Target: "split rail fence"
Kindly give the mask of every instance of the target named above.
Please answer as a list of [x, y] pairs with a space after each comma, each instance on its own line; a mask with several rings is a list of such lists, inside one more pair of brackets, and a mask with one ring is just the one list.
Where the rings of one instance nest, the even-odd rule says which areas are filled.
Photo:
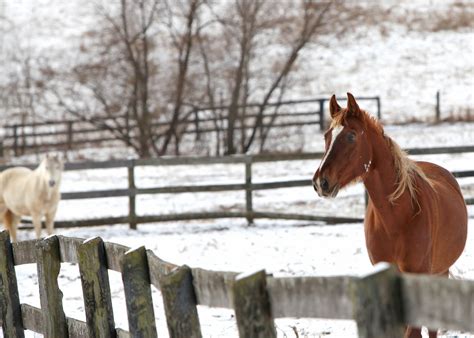
[[[122, 160], [99, 162], [66, 163], [65, 170], [84, 170], [122, 168], [126, 168], [128, 172], [128, 188], [73, 192], [62, 192], [62, 200], [127, 197], [129, 206], [128, 215], [124, 216], [71, 220], [63, 220], [55, 222], [55, 227], [77, 227], [96, 226], [116, 224], [129, 224], [131, 229], [136, 229], [137, 224], [146, 223], [206, 219], [233, 218], [246, 218], [250, 225], [256, 219], [282, 219], [324, 222], [328, 224], [349, 223], [360, 223], [364, 219], [355, 217], [333, 216], [323, 216], [312, 214], [272, 212], [263, 212], [256, 210], [253, 205], [254, 191], [298, 187], [307, 187], [312, 190], [311, 178], [305, 179], [253, 183], [253, 177], [252, 166], [257, 163], [281, 161], [310, 160], [316, 160], [322, 157], [323, 153], [301, 153], [293, 154], [247, 155], [223, 157], [179, 157], [137, 160]], [[135, 185], [135, 167], [150, 166], [210, 165], [213, 164], [241, 164], [245, 166], [245, 176], [240, 184], [213, 184], [187, 185], [140, 188]], [[228, 192], [231, 191], [244, 191], [245, 205], [245, 210], [232, 210], [209, 212], [195, 212], [153, 215], [136, 215], [136, 196], [140, 195], [215, 192]], [[408, 149], [409, 153], [415, 155], [440, 154], [449, 154], [469, 152], [474, 152], [474, 146], [464, 146], [460, 147], [418, 148]], [[457, 178], [474, 177], [474, 169], [465, 171], [457, 171], [453, 173]], [[466, 204], [474, 204], [474, 197], [466, 198]], [[4, 170], [8, 166], [2, 166], [0, 171]], [[362, 194], [360, 198], [364, 198]]]
[[[435, 329], [441, 328], [474, 332], [474, 281], [449, 279], [424, 275], [398, 274], [394, 268], [385, 264], [379, 265], [374, 273], [361, 277], [348, 276], [330, 277], [292, 277], [276, 278], [266, 274], [264, 270], [247, 274], [207, 270], [174, 265], [158, 258], [153, 252], [142, 247], [133, 250], [121, 245], [104, 242], [99, 237], [86, 240], [52, 235], [46, 239], [11, 243], [7, 231], [0, 232], [0, 310], [3, 333], [6, 337], [24, 337], [24, 329], [43, 334], [46, 338], [83, 337], [157, 337], [153, 301], [151, 295], [151, 284], [161, 292], [170, 338], [202, 337], [197, 306], [234, 309], [240, 337], [269, 338], [276, 337], [274, 318], [315, 318], [356, 320], [359, 337], [402, 337], [405, 325]], [[62, 304], [63, 295], [58, 285], [58, 277], [61, 262], [78, 263], [81, 277], [86, 322], [66, 317]], [[24, 264], [37, 264], [41, 308], [20, 303], [15, 267]], [[108, 274], [108, 270], [118, 271], [122, 275], [129, 327], [129, 332], [115, 326]]]

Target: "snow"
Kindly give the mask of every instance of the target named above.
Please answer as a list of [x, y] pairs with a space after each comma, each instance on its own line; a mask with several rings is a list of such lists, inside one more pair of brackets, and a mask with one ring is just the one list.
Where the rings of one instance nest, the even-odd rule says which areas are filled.
[[[170, 262], [208, 269], [245, 272], [263, 269], [277, 276], [310, 276], [363, 275], [373, 271], [366, 249], [362, 224], [344, 224], [330, 227], [321, 223], [273, 220], [257, 220], [254, 226], [248, 227], [244, 219], [223, 219], [212, 221], [193, 221], [139, 225], [138, 230], [129, 230], [127, 224], [78, 229], [57, 229], [57, 234], [83, 238], [99, 236], [108, 241], [134, 247], [142, 245], [152, 250], [161, 258]], [[354, 185], [340, 192], [335, 200], [320, 199], [310, 186], [304, 187], [258, 191], [254, 193], [254, 209], [260, 210], [363, 217], [364, 209], [362, 185]], [[215, 164], [207, 166], [182, 166], [138, 167], [136, 171], [136, 181], [138, 187], [217, 183], [244, 182], [244, 165]], [[242, 210], [245, 205], [245, 192], [219, 192], [215, 193], [147, 195], [137, 197], [137, 210], [139, 215], [191, 211]], [[447, 146], [474, 143], [473, 125], [464, 123], [436, 125], [387, 126], [387, 133], [404, 146]], [[302, 319], [276, 319], [277, 332], [280, 337], [295, 337], [297, 332], [300, 337], [326, 336], [331, 337], [356, 337], [357, 328], [353, 321]], [[63, 177], [62, 192], [118, 188], [127, 188], [127, 173], [125, 169], [101, 169], [65, 172]], [[61, 201], [57, 219], [72, 219], [126, 215], [129, 201], [125, 198], [104, 198], [91, 200]], [[253, 167], [254, 182], [310, 178], [317, 168], [319, 160], [256, 163]], [[63, 303], [67, 315], [85, 321], [78, 266], [63, 263], [59, 279], [64, 296]], [[199, 306], [199, 314], [204, 337], [238, 337], [233, 310], [211, 309]], [[21, 301], [39, 307], [39, 292], [35, 265], [16, 267]], [[115, 272], [109, 272], [115, 319], [117, 327], [128, 328], [121, 275]], [[452, 270], [456, 277], [474, 280], [474, 232], [470, 230], [466, 248]], [[472, 170], [474, 153], [463, 154], [416, 156], [436, 162], [452, 170]], [[167, 337], [167, 332], [160, 292], [152, 288], [159, 337]], [[466, 196], [474, 196], [474, 177], [459, 180]], [[322, 134], [314, 135], [313, 151], [321, 151]], [[33, 232], [19, 231], [19, 240], [33, 239]], [[471, 230], [474, 225], [474, 207], [469, 207]]]
[[[412, 31], [395, 24], [385, 33], [376, 28], [361, 28], [343, 39], [313, 45], [301, 54], [302, 67], [297, 75], [311, 79], [311, 86], [293, 86], [289, 92], [290, 98], [327, 97], [335, 92], [341, 99], [349, 89], [356, 97], [380, 95], [382, 102], [382, 116], [385, 123], [415, 120], [432, 121], [434, 114], [435, 92], [441, 90], [442, 117], [463, 116], [474, 107], [474, 37], [472, 29], [434, 32]], [[277, 276], [310, 276], [361, 275], [374, 271], [367, 254], [362, 224], [346, 224], [331, 226], [318, 223], [259, 219], [253, 227], [248, 227], [244, 219], [224, 219], [213, 221], [196, 221], [140, 225], [135, 232], [124, 224], [82, 229], [57, 229], [57, 234], [86, 238], [100, 236], [105, 240], [133, 247], [144, 245], [163, 259], [174, 263], [209, 269], [247, 272], [262, 269]], [[47, 1], [0, 1], [0, 7], [13, 17], [20, 30], [29, 39], [19, 39], [21, 49], [36, 48], [34, 55], [53, 48], [59, 54], [78, 41], [90, 18], [87, 14], [94, 10], [81, 2]], [[363, 217], [363, 186], [354, 185], [341, 192], [335, 200], [319, 199], [310, 187], [254, 192], [255, 210]], [[142, 167], [136, 169], [136, 182], [138, 187], [217, 183], [238, 183], [244, 181], [244, 165], [217, 165], [208, 166]], [[246, 195], [242, 192], [218, 193], [145, 195], [137, 197], [137, 211], [139, 215], [192, 211], [243, 210]], [[434, 125], [425, 122], [406, 125], [387, 125], [385, 129], [402, 147], [424, 147], [474, 145], [474, 123], [445, 123]], [[279, 337], [356, 337], [356, 325], [351, 321], [304, 319], [278, 319], [276, 324]], [[65, 171], [62, 184], [62, 192], [127, 188], [127, 173], [125, 169]], [[125, 197], [61, 202], [57, 220], [126, 215], [129, 202]], [[320, 163], [315, 160], [257, 164], [253, 166], [253, 180], [257, 182], [310, 178]], [[62, 264], [59, 282], [64, 295], [63, 303], [67, 316], [85, 320], [81, 286], [77, 264]], [[198, 308], [204, 337], [238, 337], [233, 310]], [[301, 128], [288, 128], [288, 134], [276, 136], [281, 143], [270, 148], [275, 151], [295, 150], [295, 144], [303, 151], [321, 151], [325, 141], [315, 125]], [[39, 307], [39, 292], [35, 265], [16, 266], [21, 302]], [[115, 322], [118, 327], [128, 328], [121, 275], [111, 271], [110, 276]], [[474, 231], [469, 231], [466, 248], [452, 270], [458, 278], [474, 280]], [[416, 158], [432, 161], [452, 170], [473, 170], [474, 156], [467, 154], [416, 156]], [[98, 160], [136, 157], [130, 149], [101, 148], [84, 150], [67, 155], [71, 161], [84, 158]], [[159, 290], [152, 289], [159, 337], [168, 337]], [[459, 179], [466, 196], [474, 196], [474, 178]], [[13, 163], [36, 162], [35, 155], [12, 160]], [[32, 232], [20, 231], [19, 241], [34, 238]], [[474, 206], [469, 208], [469, 229], [474, 227]], [[375, 114], [375, 106], [360, 105]], [[334, 42], [343, 52], [334, 53]], [[27, 337], [41, 336], [30, 332]], [[470, 337], [466, 333], [456, 337]]]

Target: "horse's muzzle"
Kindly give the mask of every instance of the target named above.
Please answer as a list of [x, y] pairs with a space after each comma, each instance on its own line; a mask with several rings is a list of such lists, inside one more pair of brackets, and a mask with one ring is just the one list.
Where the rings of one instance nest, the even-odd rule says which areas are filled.
[[56, 185], [56, 181], [54, 180], [49, 180], [48, 183], [50, 187], [54, 187]]
[[329, 182], [326, 178], [322, 177], [324, 178], [318, 178], [315, 180], [313, 180], [313, 187], [316, 192], [317, 192], [318, 196], [328, 198], [333, 198], [337, 196], [339, 189], [339, 184], [334, 184], [332, 187]]

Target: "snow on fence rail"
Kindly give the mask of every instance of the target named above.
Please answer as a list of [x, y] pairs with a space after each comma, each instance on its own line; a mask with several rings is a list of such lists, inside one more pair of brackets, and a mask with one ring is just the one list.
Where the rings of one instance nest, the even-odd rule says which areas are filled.
[[[48, 337], [157, 337], [150, 284], [161, 291], [170, 338], [202, 336], [196, 305], [234, 309], [240, 337], [270, 338], [276, 337], [274, 318], [295, 317], [356, 320], [359, 337], [402, 337], [405, 325], [426, 326], [431, 329], [442, 328], [474, 332], [474, 281], [450, 279], [425, 275], [400, 274], [387, 264], [378, 265], [375, 272], [363, 277], [347, 276], [325, 277], [293, 277], [275, 278], [263, 271], [247, 274], [207, 270], [174, 265], [158, 258], [153, 252], [142, 247], [133, 250], [121, 245], [105, 242], [100, 238], [85, 240], [61, 236], [51, 236], [41, 240], [32, 240], [11, 244], [8, 231], [1, 231], [0, 236], [0, 308], [3, 333], [8, 337], [24, 337], [25, 328]], [[86, 322], [66, 317], [62, 305], [62, 293], [57, 284], [61, 261], [79, 264], [86, 317]], [[20, 303], [14, 266], [37, 263], [41, 308]], [[115, 327], [108, 275], [108, 269], [122, 274], [130, 332]]]
[[[62, 200], [122, 197], [128, 197], [129, 203], [128, 215], [124, 216], [74, 220], [55, 221], [55, 227], [74, 227], [97, 226], [115, 224], [129, 224], [131, 229], [136, 229], [137, 224], [145, 223], [205, 219], [232, 218], [246, 218], [250, 224], [257, 218], [301, 220], [324, 222], [328, 224], [347, 223], [357, 223], [362, 222], [362, 218], [331, 216], [322, 216], [310, 214], [271, 212], [261, 212], [254, 209], [253, 204], [253, 191], [285, 188], [311, 186], [311, 179], [280, 181], [252, 183], [252, 165], [256, 163], [280, 161], [309, 160], [321, 158], [323, 153], [311, 153], [270, 154], [260, 155], [242, 155], [222, 157], [175, 157], [151, 159], [127, 160], [118, 160], [99, 162], [87, 162], [69, 163], [65, 164], [65, 170], [78, 170], [122, 168], [128, 168], [128, 188], [73, 192], [62, 192]], [[232, 184], [181, 185], [177, 186], [138, 188], [135, 184], [135, 168], [142, 166], [210, 165], [211, 164], [241, 164], [245, 166], [245, 176], [241, 184]], [[210, 192], [224, 192], [227, 191], [245, 191], [245, 211], [195, 212], [140, 216], [136, 214], [136, 196], [148, 194], [168, 194]], [[411, 155], [418, 155], [474, 152], [474, 146], [460, 146], [454, 147], [420, 148], [406, 149]], [[474, 177], [474, 170], [452, 172], [457, 178]], [[474, 198], [470, 197], [465, 199], [467, 204], [474, 204]], [[0, 171], [5, 169], [9, 166], [0, 166]], [[30, 228], [30, 225], [22, 228]]]

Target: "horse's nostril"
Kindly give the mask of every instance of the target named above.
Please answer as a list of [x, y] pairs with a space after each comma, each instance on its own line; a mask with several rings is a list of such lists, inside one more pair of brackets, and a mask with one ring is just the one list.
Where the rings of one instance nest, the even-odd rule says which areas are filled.
[[329, 181], [328, 183], [327, 179], [323, 178], [320, 181], [320, 185], [322, 190], [324, 191], [328, 191], [329, 189]]

